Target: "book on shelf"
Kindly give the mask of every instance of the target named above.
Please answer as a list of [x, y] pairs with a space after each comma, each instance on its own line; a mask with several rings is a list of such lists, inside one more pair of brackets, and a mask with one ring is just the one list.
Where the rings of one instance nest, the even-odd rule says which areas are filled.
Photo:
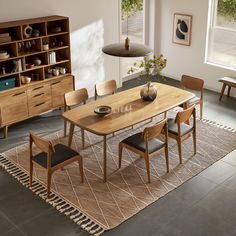
[[0, 33], [0, 38], [5, 37], [9, 37], [11, 35], [8, 33]]
[[12, 36], [3, 36], [5, 37], [0, 37], [0, 43], [4, 43], [9, 42], [12, 40], [11, 37]]
[[18, 60], [13, 60], [13, 64], [12, 68], [11, 73], [20, 72], [22, 72], [23, 68], [23, 63], [22, 59], [16, 59]]
[[49, 64], [55, 64], [56, 62], [56, 52], [52, 51], [48, 53], [48, 57], [50, 58], [48, 58]]

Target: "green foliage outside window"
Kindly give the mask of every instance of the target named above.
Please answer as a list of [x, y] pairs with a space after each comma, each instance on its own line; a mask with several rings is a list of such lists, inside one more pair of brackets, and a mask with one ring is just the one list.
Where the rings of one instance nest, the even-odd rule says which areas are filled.
[[234, 21], [236, 21], [236, 0], [218, 0], [218, 14], [225, 17], [229, 18]]
[[122, 0], [122, 17], [123, 19], [128, 17], [132, 15], [133, 14], [138, 11], [142, 11], [143, 9], [143, 0]]

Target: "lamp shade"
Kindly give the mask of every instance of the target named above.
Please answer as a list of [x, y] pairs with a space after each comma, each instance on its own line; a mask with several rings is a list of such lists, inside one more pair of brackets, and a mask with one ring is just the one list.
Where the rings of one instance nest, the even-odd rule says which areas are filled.
[[112, 56], [123, 57], [141, 57], [149, 55], [152, 51], [152, 49], [145, 45], [136, 43], [130, 43], [124, 42], [126, 43], [116, 43], [108, 45], [103, 47], [102, 50], [104, 53]]

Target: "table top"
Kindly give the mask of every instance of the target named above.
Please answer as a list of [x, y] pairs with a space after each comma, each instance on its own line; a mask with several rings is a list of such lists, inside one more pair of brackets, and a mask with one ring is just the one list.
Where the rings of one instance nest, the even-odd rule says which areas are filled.
[[[153, 117], [164, 112], [169, 110], [189, 100], [195, 96], [194, 94], [185, 90], [159, 83], [152, 83], [157, 89], [157, 98], [153, 101], [143, 101], [140, 97], [140, 90], [142, 86], [137, 87], [107, 96], [65, 112], [62, 115], [66, 120], [82, 128], [98, 135], [107, 135], [117, 131], [131, 126], [145, 120]], [[112, 112], [104, 117], [100, 117], [94, 113], [94, 109], [101, 105], [106, 105], [112, 107]]]

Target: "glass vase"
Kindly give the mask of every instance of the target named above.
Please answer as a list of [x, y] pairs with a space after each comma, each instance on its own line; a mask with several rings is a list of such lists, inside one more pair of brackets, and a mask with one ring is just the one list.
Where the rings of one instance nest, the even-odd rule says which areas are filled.
[[140, 91], [140, 95], [143, 100], [146, 101], [152, 101], [156, 99], [157, 95], [157, 91], [156, 87], [152, 84], [150, 83], [152, 82], [147, 82], [147, 84], [142, 87]]

